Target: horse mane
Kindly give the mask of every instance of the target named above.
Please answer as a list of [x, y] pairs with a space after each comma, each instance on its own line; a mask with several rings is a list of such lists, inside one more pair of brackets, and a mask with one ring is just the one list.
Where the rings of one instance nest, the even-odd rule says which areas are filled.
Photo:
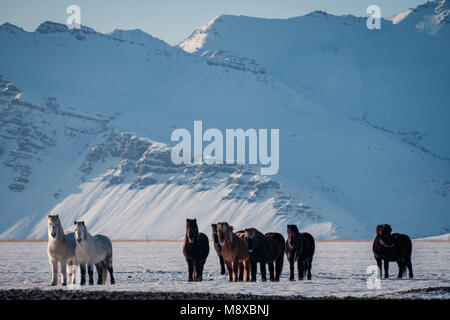
[[390, 234], [392, 231], [392, 229], [390, 225], [388, 224], [381, 224], [376, 227], [376, 233], [377, 235], [381, 235], [383, 232], [384, 231], [388, 232]]
[[255, 235], [253, 236], [257, 236], [259, 237], [264, 236], [264, 234], [260, 232], [260, 231], [255, 228], [249, 228], [245, 229], [246, 232], [250, 232], [249, 231]]

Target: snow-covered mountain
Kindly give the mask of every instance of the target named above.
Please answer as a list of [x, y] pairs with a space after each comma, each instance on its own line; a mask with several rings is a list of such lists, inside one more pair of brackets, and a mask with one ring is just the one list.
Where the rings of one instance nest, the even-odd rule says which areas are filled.
[[[448, 61], [445, 25], [433, 34], [404, 26], [413, 15], [382, 22], [383, 28], [405, 28], [391, 34], [383, 29], [372, 34], [364, 30], [365, 20], [349, 16], [337, 17], [315, 12], [307, 16], [284, 20], [275, 20], [222, 16], [196, 32], [179, 47], [173, 47], [139, 30], [116, 30], [109, 34], [101, 34], [89, 28], [70, 30], [64, 25], [46, 21], [31, 33], [7, 23], [0, 26], [0, 158], [0, 198], [2, 202], [0, 237], [46, 237], [45, 216], [57, 211], [68, 229], [75, 219], [85, 219], [93, 232], [104, 232], [115, 238], [181, 238], [186, 217], [197, 217], [202, 230], [209, 233], [209, 223], [226, 219], [238, 228], [254, 226], [264, 231], [275, 230], [284, 232], [286, 223], [294, 223], [322, 238], [369, 238], [377, 223], [391, 223], [395, 229], [419, 237], [449, 232], [450, 163], [446, 154], [448, 131], [442, 124], [448, 121]], [[202, 120], [205, 128], [280, 128], [280, 172], [274, 177], [259, 176], [252, 166], [206, 165], [175, 166], [170, 159], [170, 134], [176, 128], [192, 128], [194, 120]], [[396, 45], [396, 54], [390, 57], [391, 48], [378, 47], [384, 58], [357, 56], [370, 49], [368, 39], [358, 46], [351, 37], [365, 37]], [[397, 33], [431, 46], [402, 58], [407, 42], [405, 38], [397, 44]], [[413, 79], [418, 69], [405, 76], [414, 60], [421, 69], [431, 54], [434, 58], [433, 67], [419, 79]], [[384, 99], [369, 103], [376, 86], [386, 95]], [[420, 84], [424, 90], [413, 90], [411, 99], [399, 103], [405, 92]], [[404, 82], [393, 82], [387, 66], [393, 67]], [[433, 126], [425, 134], [419, 130], [431, 122]], [[370, 95], [362, 100], [358, 85]], [[402, 122], [406, 134], [396, 131]], [[415, 104], [416, 100], [427, 101], [426, 106]], [[411, 127], [418, 132], [414, 141]]]
[[317, 11], [304, 16], [287, 19], [267, 19], [225, 15], [219, 16], [197, 30], [179, 46], [188, 52], [202, 54], [217, 50], [229, 51], [241, 56], [254, 59], [280, 80], [302, 95], [322, 107], [336, 114], [343, 114], [363, 121], [375, 128], [391, 133], [400, 139], [425, 150], [438, 157], [450, 159], [450, 144], [441, 142], [450, 140], [450, 133], [448, 129], [450, 92], [450, 64], [448, 60], [450, 53], [450, 3], [446, 0], [426, 3], [382, 22], [380, 30], [369, 30], [366, 26], [366, 19], [352, 16], [336, 16]]

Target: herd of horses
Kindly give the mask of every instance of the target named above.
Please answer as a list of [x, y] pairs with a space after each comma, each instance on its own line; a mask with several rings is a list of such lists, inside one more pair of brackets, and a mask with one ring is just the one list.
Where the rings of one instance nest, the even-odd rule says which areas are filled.
[[[289, 263], [290, 271], [289, 281], [295, 281], [295, 264], [297, 263], [298, 280], [312, 279], [311, 271], [313, 258], [315, 250], [315, 241], [312, 235], [306, 232], [300, 233], [296, 225], [287, 225], [287, 237], [286, 242], [282, 234], [276, 232], [262, 233], [254, 228], [249, 228], [235, 232], [227, 222], [220, 222], [212, 225], [212, 237], [215, 250], [218, 256], [222, 275], [227, 273], [228, 281], [257, 281], [257, 264], [260, 264], [261, 281], [267, 281], [266, 264], [269, 269], [269, 281], [279, 281], [282, 273], [285, 253]], [[412, 248], [411, 239], [405, 234], [392, 233], [391, 225], [383, 224], [376, 227], [376, 237], [373, 244], [373, 252], [381, 274], [382, 262], [384, 261], [385, 278], [389, 278], [389, 262], [394, 261], [398, 263], [399, 271], [398, 277], [402, 278], [408, 268], [410, 278], [413, 277], [411, 258]], [[186, 233], [183, 247], [183, 251], [188, 267], [188, 281], [202, 281], [203, 268], [209, 253], [209, 241], [207, 236], [199, 231], [196, 219], [186, 219]]]
[[[232, 226], [225, 222], [220, 222], [212, 225], [212, 237], [215, 250], [219, 258], [221, 275], [227, 274], [228, 281], [257, 281], [257, 264], [260, 264], [261, 281], [267, 281], [266, 265], [269, 269], [269, 281], [279, 281], [283, 270], [284, 255], [286, 255], [290, 268], [290, 275], [289, 280], [294, 281], [295, 277], [295, 264], [297, 264], [298, 280], [311, 279], [311, 271], [313, 258], [315, 250], [315, 241], [312, 235], [306, 232], [300, 233], [296, 225], [287, 225], [287, 237], [286, 241], [282, 234], [276, 232], [262, 233], [255, 228], [249, 228], [235, 232]], [[57, 285], [58, 279], [58, 264], [61, 269], [62, 285], [67, 285], [67, 266], [69, 270], [69, 283], [76, 284], [75, 273], [79, 265], [81, 273], [81, 285], [86, 285], [86, 269], [89, 277], [89, 285], [94, 284], [93, 267], [95, 266], [98, 277], [97, 285], [105, 284], [109, 272], [111, 285], [115, 283], [113, 272], [112, 245], [111, 240], [102, 234], [91, 235], [83, 221], [74, 221], [74, 232], [65, 233], [58, 215], [48, 215], [48, 243], [47, 252], [52, 269], [52, 278], [51, 285]], [[411, 258], [412, 248], [411, 239], [405, 234], [392, 233], [391, 225], [383, 224], [376, 227], [376, 237], [373, 244], [373, 252], [381, 274], [382, 264], [384, 262], [385, 279], [389, 277], [389, 262], [397, 262], [399, 269], [398, 277], [402, 278], [408, 268], [410, 278], [413, 277]], [[187, 219], [183, 251], [188, 267], [188, 281], [203, 281], [203, 269], [210, 250], [209, 240], [207, 236], [199, 231], [196, 219]]]

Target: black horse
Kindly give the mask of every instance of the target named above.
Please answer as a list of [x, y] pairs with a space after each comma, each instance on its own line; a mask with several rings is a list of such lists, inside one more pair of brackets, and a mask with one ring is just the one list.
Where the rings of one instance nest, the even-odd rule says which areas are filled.
[[209, 253], [209, 241], [207, 236], [203, 233], [199, 233], [197, 224], [196, 219], [186, 219], [186, 233], [184, 242], [183, 247], [183, 252], [188, 265], [188, 281], [202, 281], [203, 268]]
[[311, 234], [307, 233], [300, 233], [296, 225], [288, 225], [287, 228], [288, 239], [286, 241], [286, 255], [290, 265], [290, 276], [289, 280], [292, 281], [294, 280], [294, 264], [297, 260], [298, 275], [298, 279], [301, 280], [307, 275], [307, 279], [311, 281], [311, 270], [314, 252], [315, 250], [315, 243], [314, 239]]
[[254, 228], [245, 229], [244, 238], [247, 244], [251, 263], [251, 281], [256, 281], [257, 265], [258, 261], [260, 263], [261, 277], [263, 281], [267, 281], [266, 274], [266, 264], [268, 264], [269, 270], [270, 281], [279, 281], [282, 272], [284, 257], [284, 253], [285, 241], [283, 236], [279, 233], [274, 233], [274, 232], [263, 234]]
[[389, 261], [396, 261], [399, 269], [398, 278], [402, 278], [406, 272], [406, 268], [408, 268], [410, 278], [413, 278], [413, 273], [411, 260], [412, 248], [412, 242], [408, 235], [396, 233], [391, 234], [392, 230], [391, 226], [387, 224], [383, 224], [376, 227], [376, 237], [373, 244], [373, 253], [380, 271], [380, 277], [382, 273], [382, 260], [384, 260], [384, 264], [385, 278], [389, 278]]
[[212, 224], [212, 235], [213, 239], [214, 247], [219, 258], [220, 265], [221, 269], [221, 275], [223, 275], [226, 273], [225, 266], [223, 258], [221, 251], [222, 247], [219, 241], [217, 229], [217, 224]]

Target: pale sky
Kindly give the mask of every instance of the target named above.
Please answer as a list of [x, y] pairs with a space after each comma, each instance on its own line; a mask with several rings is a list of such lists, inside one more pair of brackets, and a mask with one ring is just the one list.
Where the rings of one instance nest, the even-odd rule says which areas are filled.
[[388, 17], [401, 12], [425, 2], [425, 0], [219, 0], [84, 0], [41, 0], [37, 1], [23, 0], [0, 0], [0, 24], [7, 22], [17, 25], [28, 31], [32, 31], [42, 22], [48, 20], [56, 22], [65, 23], [68, 16], [65, 9], [72, 4], [77, 4], [81, 9], [81, 23], [103, 33], [107, 33], [117, 29], [140, 29], [171, 44], [175, 44], [181, 41], [191, 34], [194, 30], [220, 14], [230, 14], [269, 18], [286, 18], [303, 15], [315, 10], [322, 10], [336, 15], [351, 14], [358, 16], [365, 16], [367, 7], [373, 4], [378, 5], [381, 9], [382, 16]]

